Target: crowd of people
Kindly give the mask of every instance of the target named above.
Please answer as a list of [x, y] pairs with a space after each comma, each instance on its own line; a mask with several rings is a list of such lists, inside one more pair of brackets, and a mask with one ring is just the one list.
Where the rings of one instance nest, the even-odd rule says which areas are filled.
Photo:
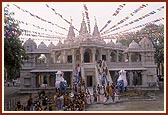
[[105, 65], [104, 66], [105, 63], [100, 61], [99, 63], [98, 61], [99, 67], [99, 73], [102, 77], [101, 80], [101, 84], [98, 84], [94, 85], [92, 91], [93, 91], [91, 95], [90, 91], [92, 90], [89, 90], [86, 86], [84, 79], [82, 79], [81, 72], [81, 68], [79, 64], [76, 67], [74, 72], [75, 72], [73, 81], [72, 85], [72, 89], [69, 91], [67, 90], [63, 91], [62, 92], [60, 88], [56, 88], [55, 94], [52, 95], [52, 97], [47, 96], [47, 95], [44, 90], [38, 93], [38, 98], [34, 98], [30, 95], [29, 99], [27, 101], [27, 105], [24, 107], [22, 106], [20, 101], [18, 101], [16, 109], [17, 111], [21, 110], [32, 111], [47, 111], [45, 110], [51, 111], [55, 110], [60, 111], [84, 111], [89, 104], [96, 103], [96, 104], [100, 103], [107, 104], [107, 102], [111, 97], [112, 102], [114, 102], [118, 100], [117, 98], [119, 94], [118, 91], [117, 86], [116, 86], [112, 83], [109, 82], [106, 77], [107, 73], [107, 69]]

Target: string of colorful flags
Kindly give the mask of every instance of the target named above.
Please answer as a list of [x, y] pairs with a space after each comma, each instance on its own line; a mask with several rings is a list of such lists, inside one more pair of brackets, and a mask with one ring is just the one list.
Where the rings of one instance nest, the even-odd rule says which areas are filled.
[[46, 33], [42, 33], [34, 31], [27, 30], [25, 29], [21, 29], [22, 33], [22, 35], [28, 36], [37, 37], [37, 36], [40, 37], [53, 38], [61, 39], [65, 39], [66, 37], [59, 36], [47, 34]]
[[87, 21], [89, 32], [90, 34], [91, 30], [90, 25], [90, 21], [88, 12], [88, 8], [87, 8], [86, 4], [82, 5], [84, 6], [85, 13]]
[[13, 20], [20, 24], [24, 24], [30, 26], [32, 26], [38, 29], [45, 30], [43, 31], [53, 32], [57, 34], [67, 36], [65, 34], [55, 31], [48, 29], [47, 29], [43, 27], [37, 26], [37, 25], [26, 22], [15, 19]]
[[[117, 16], [122, 9], [126, 4], [121, 4], [123, 5], [119, 5], [119, 6], [115, 12], [115, 14], [114, 12], [112, 16]], [[100, 32], [104, 30], [111, 22], [113, 20], [108, 20], [106, 24], [104, 26], [100, 31]]]
[[[31, 38], [31, 40], [39, 40], [42, 41], [40, 40], [45, 41], [61, 41], [58, 39], [47, 39], [49, 38], [45, 39], [47, 38], [43, 36], [40, 37], [44, 37], [39, 39], [40, 38]], [[19, 38], [20, 40], [24, 40], [25, 41], [29, 39], [30, 38], [20, 37]], [[37, 37], [39, 37], [38, 35]]]
[[[46, 4], [47, 8], [49, 8], [57, 15], [62, 19], [69, 24], [71, 24], [71, 22], [64, 18], [60, 13], [56, 12], [56, 10], [48, 5], [49, 4]], [[75, 30], [79, 32], [79, 30], [74, 27], [73, 27]]]
[[124, 30], [125, 31], [121, 31], [124, 32], [129, 31], [135, 29], [149, 25], [153, 23], [155, 23], [159, 21], [164, 20], [163, 16], [162, 18], [157, 19], [151, 22], [146, 23], [132, 28]]
[[126, 4], [121, 4], [123, 5], [119, 5], [119, 6], [113, 15], [113, 16], [117, 16], [122, 9]]
[[[157, 19], [151, 22], [150, 22], [140, 25], [137, 26], [129, 29], [124, 30], [120, 32], [108, 35], [105, 35], [101, 37], [104, 39], [122, 39], [127, 37], [125, 36], [127, 36], [131, 37], [129, 36], [130, 34], [126, 31], [128, 31], [139, 28], [149, 25], [153, 23], [155, 23], [159, 21], [164, 20], [163, 16], [162, 18]], [[66, 37], [62, 37], [48, 34], [38, 32], [22, 29], [21, 28], [22, 34], [22, 35], [34, 37], [39, 37], [48, 38], [52, 39], [50, 38], [55, 39], [66, 39]], [[74, 38], [69, 39], [72, 41], [74, 41]], [[46, 40], [50, 41], [47, 39], [46, 39]], [[99, 37], [98, 35], [97, 37]], [[140, 36], [139, 38], [141, 38]], [[41, 40], [43, 40], [42, 38]]]
[[[129, 25], [133, 24], [133, 23], [141, 21], [141, 20], [150, 16], [158, 12], [156, 11], [152, 11], [149, 13], [145, 14], [145, 15], [138, 18], [132, 21], [131, 21], [128, 23], [124, 25], [111, 30], [109, 30], [105, 32], [102, 33], [102, 35], [105, 34], [116, 31], [117, 30]], [[165, 7], [163, 6], [158, 9], [160, 10], [156, 9], [159, 11], [160, 11]]]
[[52, 22], [42, 18], [37, 15], [35, 15], [30, 12], [26, 10], [21, 8], [18, 6], [14, 4], [13, 5], [20, 10], [25, 13], [28, 13], [29, 15], [42, 21], [45, 22], [49, 23], [49, 24], [57, 26], [57, 27], [62, 29], [66, 31], [68, 31], [66, 28], [62, 27], [57, 24], [53, 23]]
[[[125, 18], [121, 20], [116, 24], [109, 28], [109, 29], [102, 33], [103, 34], [109, 33], [110, 30], [114, 28], [128, 20], [130, 17], [131, 16], [135, 16], [133, 15], [139, 12], [139, 11], [148, 6], [148, 4], [143, 4], [140, 6], [132, 12], [131, 11], [130, 16], [126, 16]], [[108, 26], [111, 21], [109, 20], [107, 24]]]
[[[102, 37], [105, 39], [113, 39], [113, 38], [116, 39], [115, 36], [120, 36], [121, 38], [121, 34], [128, 34], [128, 32], [127, 31], [133, 30], [139, 28], [143, 28], [141, 27], [147, 26], [154, 23], [158, 22], [162, 20], [164, 20], [163, 16], [162, 18], [157, 19], [147, 23], [139, 25], [135, 27], [133, 27], [129, 29], [123, 30], [123, 31], [112, 34], [108, 35], [103, 35]], [[126, 32], [127, 32], [127, 33], [123, 33]], [[110, 38], [110, 37], [111, 37], [111, 38]]]

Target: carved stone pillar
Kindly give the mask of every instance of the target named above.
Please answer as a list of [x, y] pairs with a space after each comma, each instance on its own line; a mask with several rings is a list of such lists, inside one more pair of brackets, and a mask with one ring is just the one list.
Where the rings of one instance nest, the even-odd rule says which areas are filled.
[[107, 62], [110, 63], [110, 50], [107, 50]]
[[95, 60], [96, 48], [93, 48], [92, 51], [92, 62], [95, 63]]
[[63, 63], [66, 63], [66, 50], [63, 50], [62, 53], [63, 59]]
[[84, 61], [84, 48], [82, 46], [80, 49], [80, 53], [81, 57], [80, 55], [81, 59], [81, 63], [85, 62]]
[[75, 49], [71, 49], [72, 55], [72, 64], [75, 65]]
[[45, 65], [49, 66], [50, 62], [50, 55], [48, 54], [46, 54], [46, 62], [47, 64]]
[[131, 63], [132, 62], [131, 57], [131, 53], [128, 53], [129, 59], [129, 63]]
[[119, 51], [116, 51], [116, 53], [117, 57], [116, 55], [117, 59], [116, 62], [119, 62]]
[[100, 58], [98, 59], [102, 60], [102, 48], [100, 48]]

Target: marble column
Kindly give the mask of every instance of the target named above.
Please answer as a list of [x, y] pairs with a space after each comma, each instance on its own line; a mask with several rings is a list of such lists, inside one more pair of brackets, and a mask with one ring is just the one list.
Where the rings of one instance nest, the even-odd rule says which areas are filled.
[[75, 64], [75, 49], [71, 49], [72, 55], [72, 63], [74, 67]]
[[35, 79], [36, 79], [35, 73], [31, 73], [33, 74], [30, 74], [31, 78], [31, 87], [34, 88], [36, 87], [36, 83]]
[[35, 67], [36, 63], [36, 55], [34, 53], [33, 58], [33, 67]]
[[66, 63], [66, 50], [63, 50], [62, 53], [63, 59], [63, 63]]
[[117, 51], [116, 54], [117, 55], [116, 58], [117, 56], [116, 62], [119, 62], [119, 51]]
[[130, 65], [132, 61], [131, 58], [131, 53], [128, 53], [129, 58], [128, 61], [129, 59], [129, 63]]
[[50, 64], [50, 55], [48, 54], [46, 54], [46, 62], [47, 68]]
[[100, 58], [98, 59], [102, 60], [102, 48], [100, 48]]
[[80, 53], [81, 57], [80, 55], [81, 59], [81, 63], [85, 62], [84, 61], [84, 48], [82, 46], [80, 49]]
[[130, 82], [130, 86], [133, 86], [133, 72], [131, 71], [129, 72]]
[[95, 60], [96, 48], [93, 48], [92, 51], [92, 63], [95, 63]]
[[107, 61], [106, 59], [107, 63], [110, 63], [110, 50], [107, 50]]

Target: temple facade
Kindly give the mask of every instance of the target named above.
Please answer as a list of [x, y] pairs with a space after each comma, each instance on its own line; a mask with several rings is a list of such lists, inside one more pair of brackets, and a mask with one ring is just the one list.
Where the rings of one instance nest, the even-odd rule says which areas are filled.
[[104, 60], [106, 66], [108, 70], [107, 77], [108, 81], [112, 82], [116, 84], [118, 76], [118, 70], [124, 69], [127, 73], [128, 87], [137, 86], [144, 87], [148, 87], [148, 83], [157, 81], [156, 69], [156, 65], [154, 61], [154, 50], [152, 42], [147, 38], [143, 38], [138, 44], [133, 40], [129, 45], [129, 47], [124, 46], [120, 43], [115, 43], [111, 40], [107, 44], [101, 36], [98, 28], [97, 23], [95, 23], [94, 30], [92, 34], [89, 33], [84, 19], [83, 18], [81, 25], [80, 32], [79, 30], [79, 35], [76, 36], [74, 32], [74, 28], [72, 24], [70, 25], [67, 37], [62, 44], [61, 40], [55, 45], [51, 42], [48, 46], [42, 41], [38, 46], [32, 39], [28, 39], [24, 44], [24, 46], [29, 57], [25, 62], [21, 70], [20, 76], [21, 84], [21, 90], [28, 89], [36, 89], [41, 88], [43, 84], [47, 84], [47, 87], [55, 88], [55, 73], [60, 70], [60, 71], [64, 72], [64, 77], [66, 80], [69, 87], [72, 87], [72, 83], [74, 78], [74, 69], [77, 64], [79, 64], [81, 68], [81, 74], [83, 79], [88, 87], [92, 87], [94, 85], [101, 84], [100, 77], [97, 66], [97, 62], [100, 60]]

